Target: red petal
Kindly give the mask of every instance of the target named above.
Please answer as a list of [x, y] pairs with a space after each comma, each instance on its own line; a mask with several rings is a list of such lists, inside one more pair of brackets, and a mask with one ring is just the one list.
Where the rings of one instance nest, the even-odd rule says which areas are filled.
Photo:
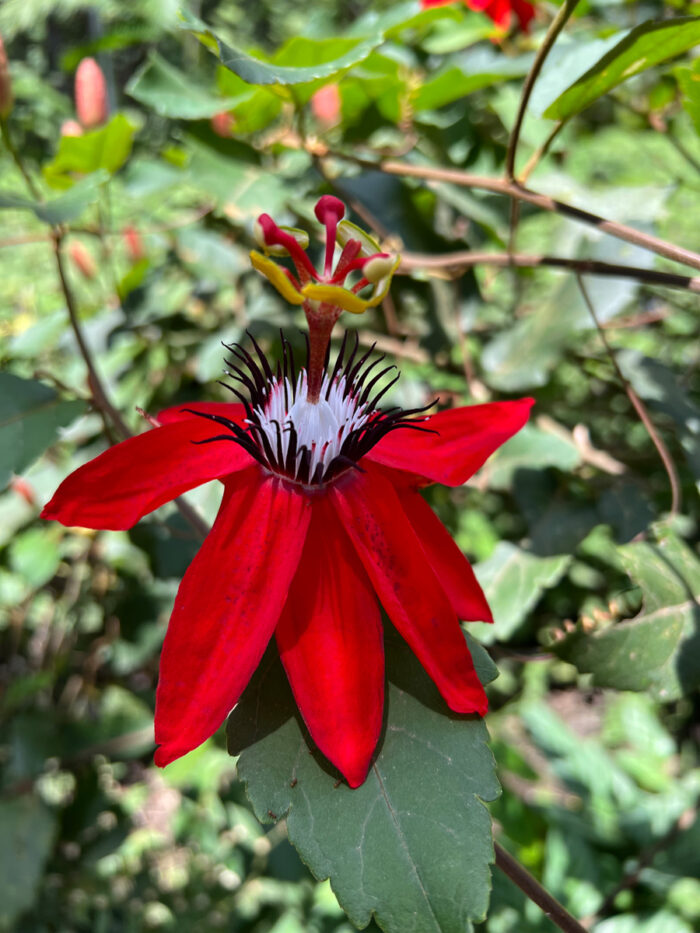
[[465, 483], [497, 448], [523, 427], [535, 400], [528, 398], [522, 400], [490, 403], [447, 410], [436, 414], [420, 423], [437, 434], [403, 428], [390, 432], [365, 456], [385, 466], [406, 471], [422, 483], [437, 482], [445, 485], [456, 486]]
[[484, 594], [471, 566], [442, 523], [419, 493], [411, 490], [400, 492], [401, 504], [421, 543], [431, 567], [443, 588], [458, 618], [464, 621], [478, 621], [493, 622], [493, 618]]
[[474, 670], [473, 662], [455, 613], [427, 560], [419, 539], [404, 512], [394, 488], [378, 471], [369, 466], [365, 473], [352, 475], [330, 487], [329, 495], [386, 610], [398, 630], [408, 643], [450, 707], [457, 712], [487, 712], [487, 698]]
[[42, 511], [42, 518], [59, 520], [63, 525], [118, 530], [130, 528], [142, 516], [196, 486], [250, 466], [255, 461], [234, 441], [221, 441], [198, 445], [192, 442], [210, 438], [225, 431], [206, 419], [194, 418], [165, 425], [128, 439], [110, 448], [69, 475]]
[[189, 419], [205, 420], [196, 415], [192, 414], [192, 410], [204, 414], [214, 414], [239, 423], [245, 418], [245, 409], [243, 405], [238, 403], [214, 402], [197, 402], [195, 403], [184, 403], [180, 405], [172, 406], [159, 412], [156, 416], [156, 420], [163, 425], [177, 421]]
[[321, 751], [343, 774], [351, 787], [358, 787], [364, 780], [381, 731], [384, 687], [383, 634], [378, 604], [366, 574], [338, 521], [332, 506], [324, 499], [314, 503], [314, 511], [303, 554], [286, 606], [276, 631], [280, 654], [299, 708], [313, 738]]
[[310, 497], [254, 466], [227, 483], [228, 496], [211, 531], [182, 580], [162, 650], [155, 711], [156, 765], [163, 766], [194, 748], [214, 733], [238, 700], [260, 660], [277, 623], [300, 558], [311, 513]]

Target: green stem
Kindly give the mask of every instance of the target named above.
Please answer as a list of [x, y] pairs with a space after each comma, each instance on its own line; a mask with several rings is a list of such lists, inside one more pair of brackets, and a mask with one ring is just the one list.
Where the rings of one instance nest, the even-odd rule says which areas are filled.
[[548, 55], [562, 30], [578, 4], [578, 0], [566, 0], [558, 11], [547, 32], [525, 81], [514, 126], [510, 136], [506, 157], [506, 176], [511, 181], [515, 180], [515, 166], [517, 146], [528, 103], [535, 83], [540, 73]]
[[37, 201], [43, 201], [43, 197], [35, 183], [27, 171], [11, 138], [8, 128], [6, 119], [0, 117], [0, 131], [3, 140], [16, 166], [22, 175], [26, 185], [33, 198]]

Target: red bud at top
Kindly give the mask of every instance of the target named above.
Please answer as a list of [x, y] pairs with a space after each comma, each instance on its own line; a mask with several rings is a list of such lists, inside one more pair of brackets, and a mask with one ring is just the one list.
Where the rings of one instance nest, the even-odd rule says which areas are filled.
[[80, 240], [74, 240], [70, 243], [69, 250], [69, 255], [72, 262], [86, 279], [93, 279], [97, 273], [97, 269], [94, 258]]
[[75, 83], [75, 101], [77, 117], [82, 126], [89, 129], [99, 126], [107, 120], [108, 114], [107, 87], [103, 73], [97, 62], [92, 58], [86, 58], [81, 61], [76, 72]]
[[6, 119], [9, 115], [12, 109], [13, 101], [12, 84], [9, 69], [9, 65], [2, 38], [0, 34], [0, 119]]

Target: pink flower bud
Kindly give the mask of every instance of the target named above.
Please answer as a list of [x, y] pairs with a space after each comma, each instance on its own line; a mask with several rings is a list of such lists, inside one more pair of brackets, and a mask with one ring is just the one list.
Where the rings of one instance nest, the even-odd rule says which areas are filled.
[[77, 240], [73, 240], [70, 244], [69, 249], [69, 255], [73, 264], [84, 277], [89, 280], [93, 279], [97, 273], [97, 267], [92, 256], [83, 243]]
[[33, 488], [24, 478], [16, 476], [12, 479], [10, 485], [12, 491], [24, 499], [27, 504], [31, 506], [36, 506], [36, 496]]
[[12, 109], [13, 101], [13, 93], [8, 61], [1, 34], [0, 37], [0, 119], [6, 119], [9, 115]]
[[127, 253], [132, 263], [135, 263], [144, 258], [145, 252], [140, 234], [132, 225], [126, 225], [123, 230], [123, 238]]
[[211, 119], [211, 127], [215, 134], [223, 138], [231, 138], [233, 135], [233, 131], [235, 124], [235, 118], [227, 112], [223, 111], [214, 115]]
[[339, 123], [341, 118], [341, 99], [338, 85], [333, 83], [324, 86], [314, 93], [311, 99], [311, 107], [313, 115], [322, 128], [327, 129]]
[[107, 87], [103, 73], [97, 62], [92, 58], [86, 58], [81, 61], [76, 72], [75, 81], [75, 101], [77, 117], [82, 126], [89, 129], [99, 126], [107, 120], [108, 114]]
[[83, 135], [83, 129], [77, 121], [73, 119], [68, 119], [63, 122], [60, 130], [61, 136], [72, 137], [78, 137]]

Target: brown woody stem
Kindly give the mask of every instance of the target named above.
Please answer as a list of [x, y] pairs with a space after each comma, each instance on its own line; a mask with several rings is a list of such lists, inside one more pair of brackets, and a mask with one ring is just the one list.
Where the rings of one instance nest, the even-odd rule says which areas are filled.
[[540, 907], [548, 918], [561, 930], [565, 933], [587, 933], [586, 929], [504, 848], [495, 842], [495, 859], [497, 867], [532, 901]]

